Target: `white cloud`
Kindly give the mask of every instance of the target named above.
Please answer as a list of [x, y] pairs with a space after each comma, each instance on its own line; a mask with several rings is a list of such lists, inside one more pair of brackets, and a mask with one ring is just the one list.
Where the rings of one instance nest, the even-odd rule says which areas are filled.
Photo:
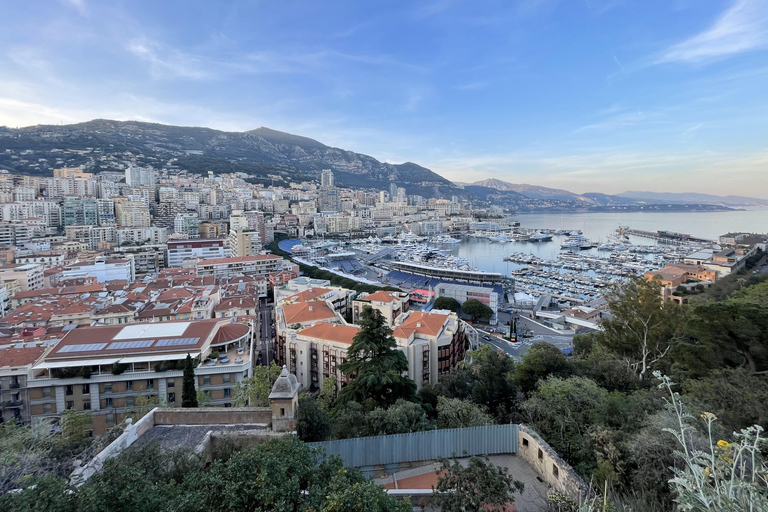
[[672, 46], [660, 55], [655, 63], [679, 62], [698, 63], [713, 59], [722, 58], [739, 53], [761, 49], [768, 47], [768, 0], [737, 0], [731, 7], [720, 16], [710, 28], [686, 40]]

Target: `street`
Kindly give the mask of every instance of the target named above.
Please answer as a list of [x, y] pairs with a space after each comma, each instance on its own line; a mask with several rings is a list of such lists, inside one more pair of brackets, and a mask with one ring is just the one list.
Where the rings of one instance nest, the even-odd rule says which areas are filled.
[[257, 360], [262, 364], [266, 364], [275, 357], [273, 341], [273, 322], [272, 318], [273, 304], [268, 303], [266, 297], [259, 298], [258, 319], [259, 332], [255, 341], [258, 345], [253, 349]]
[[[527, 327], [533, 336], [529, 338], [520, 338], [520, 342], [512, 343], [508, 341], [497, 337], [492, 333], [484, 333], [489, 329], [485, 326], [474, 326], [482, 333], [478, 342], [490, 345], [495, 348], [503, 351], [518, 360], [522, 355], [526, 353], [532, 344], [539, 341], [543, 341], [551, 344], [562, 350], [569, 349], [572, 345], [573, 333], [570, 331], [561, 331], [549, 328], [521, 315], [518, 319], [518, 330], [522, 333]], [[507, 327], [507, 323], [513, 314], [503, 312], [499, 312], [499, 325], [493, 329], [505, 332]], [[490, 336], [490, 340], [483, 339], [483, 335]]]

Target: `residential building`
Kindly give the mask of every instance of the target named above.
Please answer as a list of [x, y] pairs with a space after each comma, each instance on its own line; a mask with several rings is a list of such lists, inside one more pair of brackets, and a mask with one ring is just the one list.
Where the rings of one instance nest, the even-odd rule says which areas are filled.
[[63, 226], [80, 225], [87, 225], [98, 226], [98, 216], [99, 206], [98, 202], [95, 198], [83, 197], [66, 197], [61, 207], [62, 217], [62, 222]]
[[394, 327], [401, 319], [400, 317], [408, 312], [409, 306], [409, 294], [404, 292], [380, 291], [368, 294], [359, 294], [352, 302], [352, 319], [354, 323], [358, 323], [362, 311], [365, 306], [369, 306], [378, 311], [383, 315], [390, 327]]
[[7, 281], [17, 281], [18, 285], [20, 291], [36, 290], [44, 288], [44, 266], [36, 263], [31, 263], [27, 264], [9, 264], [0, 266], [0, 280]]
[[102, 283], [117, 280], [124, 280], [132, 283], [135, 278], [135, 264], [132, 255], [127, 254], [122, 258], [101, 259], [91, 262], [79, 262], [66, 266], [62, 273], [63, 279], [70, 279], [88, 277], [95, 277], [98, 283]]
[[246, 275], [257, 275], [265, 277], [272, 273], [278, 272], [288, 269], [293, 269], [294, 265], [278, 256], [272, 255], [254, 255], [254, 256], [222, 258], [208, 259], [198, 262], [196, 266], [198, 276], [204, 276], [211, 275], [217, 277], [226, 277], [239, 274]]
[[169, 240], [167, 244], [168, 249], [167, 262], [167, 267], [180, 267], [185, 259], [192, 258], [204, 260], [210, 259], [223, 258], [227, 256], [227, 250], [224, 239], [180, 239], [178, 240]]
[[[151, 324], [130, 324], [126, 326], [79, 327], [68, 331], [61, 341], [46, 352], [32, 368], [32, 376], [28, 382], [31, 421], [44, 418], [59, 419], [64, 410], [90, 411], [93, 417], [91, 427], [94, 434], [100, 434], [132, 414], [138, 397], [160, 397], [171, 407], [180, 405], [182, 397], [183, 365], [187, 355], [201, 362], [195, 370], [196, 387], [210, 395], [213, 405], [229, 407], [233, 402], [235, 385], [249, 374], [250, 366], [250, 330], [247, 325], [215, 320]], [[208, 357], [214, 352], [225, 355], [212, 360]]]
[[29, 424], [31, 420], [27, 381], [30, 377], [32, 365], [40, 358], [47, 348], [41, 345], [20, 343], [20, 346], [0, 349], [0, 424], [13, 419], [23, 424]]

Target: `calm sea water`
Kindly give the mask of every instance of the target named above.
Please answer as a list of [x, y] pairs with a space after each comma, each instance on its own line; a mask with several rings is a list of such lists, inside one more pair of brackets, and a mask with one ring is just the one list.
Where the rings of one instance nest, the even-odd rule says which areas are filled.
[[[725, 212], [634, 213], [542, 214], [519, 215], [517, 219], [523, 228], [583, 230], [584, 235], [596, 242], [606, 242], [609, 235], [614, 233], [618, 226], [628, 226], [632, 228], [649, 231], [666, 230], [689, 234], [698, 237], [716, 240], [718, 236], [729, 232], [738, 231], [761, 233], [768, 233], [768, 210]], [[467, 259], [474, 267], [491, 272], [500, 272], [508, 275], [510, 271], [520, 267], [514, 263], [504, 262], [503, 258], [514, 252], [524, 252], [533, 254], [541, 258], [555, 259], [561, 251], [560, 245], [566, 236], [554, 236], [553, 241], [546, 243], [497, 243], [482, 239], [464, 237], [461, 244], [444, 247], [456, 255]], [[632, 236], [631, 243], [639, 245], [655, 245], [655, 240]], [[597, 250], [583, 251], [588, 254], [597, 254]]]

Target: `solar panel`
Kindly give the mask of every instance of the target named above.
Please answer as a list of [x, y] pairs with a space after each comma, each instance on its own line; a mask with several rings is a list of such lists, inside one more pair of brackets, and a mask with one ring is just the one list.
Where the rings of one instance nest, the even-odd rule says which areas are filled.
[[101, 350], [108, 344], [104, 343], [97, 343], [95, 344], [88, 344], [68, 345], [63, 347], [58, 351], [59, 353], [72, 352], [80, 352]]
[[109, 345], [108, 350], [131, 349], [147, 348], [151, 346], [155, 340], [152, 339], [148, 340], [129, 341], [123, 342], [114, 342]]
[[155, 346], [157, 347], [168, 346], [177, 346], [196, 345], [200, 338], [171, 338], [169, 339], [163, 339], [158, 341]]
[[187, 322], [172, 322], [162, 324], [156, 323], [126, 326], [112, 339], [117, 340], [145, 339], [151, 337], [156, 338], [170, 336], [181, 336], [190, 324]]

